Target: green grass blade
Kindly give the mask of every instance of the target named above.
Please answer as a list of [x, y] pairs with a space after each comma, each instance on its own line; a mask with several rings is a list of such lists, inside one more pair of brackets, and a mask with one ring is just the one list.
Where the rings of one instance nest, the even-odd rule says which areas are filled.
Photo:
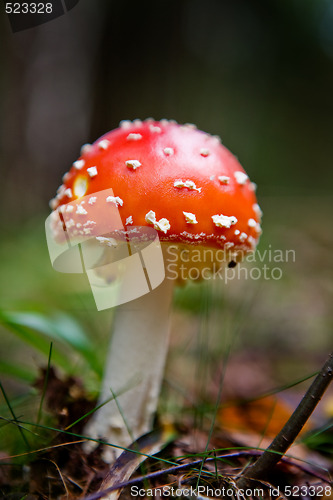
[[51, 341], [50, 346], [47, 369], [45, 376], [41, 398], [37, 417], [37, 424], [39, 424], [41, 420], [42, 411], [43, 403], [45, 398], [48, 382], [50, 370], [50, 366], [52, 354], [53, 343]]
[[28, 450], [29, 448], [30, 450], [30, 446], [26, 437], [18, 421], [11, 404], [7, 395], [1, 382], [0, 383], [0, 389], [2, 393], [9, 410], [12, 416], [14, 421], [16, 424], [24, 442]]

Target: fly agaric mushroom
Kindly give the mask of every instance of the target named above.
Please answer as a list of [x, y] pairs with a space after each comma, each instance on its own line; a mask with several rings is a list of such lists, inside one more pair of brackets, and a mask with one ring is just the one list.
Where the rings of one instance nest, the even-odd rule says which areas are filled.
[[[120, 127], [106, 134], [91, 145], [83, 146], [80, 157], [64, 177], [64, 182], [50, 206], [55, 209], [89, 195], [89, 204], [79, 204], [71, 223], [79, 234], [102, 239], [95, 230], [91, 216], [91, 208], [98, 192], [112, 188], [114, 196], [106, 200], [117, 206], [124, 227], [137, 226], [153, 227], [158, 233], [164, 252], [166, 279], [159, 287], [138, 299], [117, 308], [110, 350], [108, 354], [100, 402], [107, 400], [114, 393], [118, 397], [99, 409], [88, 424], [87, 434], [94, 438], [102, 438], [118, 447], [126, 447], [135, 439], [150, 429], [156, 409], [167, 351], [173, 284], [186, 279], [194, 265], [200, 274], [209, 267], [214, 270], [214, 261], [205, 262], [205, 248], [224, 255], [224, 262], [231, 267], [246, 253], [254, 250], [259, 238], [261, 213], [255, 195], [255, 185], [251, 182], [236, 158], [221, 143], [219, 138], [198, 130], [192, 124], [180, 125], [173, 121], [149, 119], [143, 122], [139, 120], [121, 122]], [[201, 256], [194, 264], [190, 258], [182, 259], [185, 254], [200, 248]], [[170, 274], [170, 261], [174, 271]], [[221, 267], [221, 256], [217, 267]]]

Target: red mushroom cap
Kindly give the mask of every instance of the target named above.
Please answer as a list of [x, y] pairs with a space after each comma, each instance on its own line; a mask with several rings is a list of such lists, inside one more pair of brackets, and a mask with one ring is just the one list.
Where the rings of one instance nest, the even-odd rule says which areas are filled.
[[79, 206], [81, 197], [91, 196], [90, 201], [73, 212], [71, 225], [79, 235], [100, 236], [101, 232], [94, 221], [93, 204], [98, 192], [112, 188], [114, 196], [105, 201], [105, 215], [111, 205], [116, 206], [124, 226], [153, 226], [159, 233], [160, 241], [202, 245], [228, 249], [232, 248], [248, 251], [254, 249], [261, 233], [260, 224], [261, 213], [256, 199], [254, 186], [233, 154], [221, 144], [220, 139], [198, 130], [192, 125], [179, 125], [173, 121], [162, 120], [158, 122], [149, 119], [143, 122], [139, 120], [121, 122], [120, 127], [104, 135], [93, 144], [83, 146], [80, 157], [65, 176], [55, 199], [51, 201], [51, 208], [56, 209], [71, 202]]

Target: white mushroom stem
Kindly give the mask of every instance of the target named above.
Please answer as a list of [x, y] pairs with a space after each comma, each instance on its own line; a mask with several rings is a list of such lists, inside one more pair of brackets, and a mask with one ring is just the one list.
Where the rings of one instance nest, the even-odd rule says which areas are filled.
[[[116, 400], [111, 401], [95, 412], [85, 431], [88, 436], [95, 438], [101, 438], [107, 442], [122, 447], [128, 447], [132, 440], [151, 430], [153, 418], [156, 411], [168, 347], [170, 324], [170, 313], [174, 281], [166, 278], [161, 285], [149, 293], [135, 300], [117, 307], [112, 338], [106, 362], [106, 367], [99, 404], [112, 397], [112, 393], [117, 394]], [[122, 450], [117, 448], [107, 447], [103, 456], [109, 462], [115, 459]]]

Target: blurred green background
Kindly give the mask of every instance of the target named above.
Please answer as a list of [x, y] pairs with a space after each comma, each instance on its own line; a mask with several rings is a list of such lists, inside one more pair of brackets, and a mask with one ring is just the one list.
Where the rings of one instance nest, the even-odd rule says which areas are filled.
[[[143, 1], [81, 0], [70, 12], [47, 24], [13, 34], [3, 11], [0, 21], [1, 44], [0, 107], [1, 228], [0, 267], [0, 306], [2, 311], [29, 311], [51, 317], [61, 311], [75, 318], [92, 345], [96, 356], [102, 358], [108, 341], [112, 312], [97, 313], [84, 276], [69, 276], [56, 273], [50, 265], [44, 234], [44, 222], [49, 212], [48, 202], [54, 195], [63, 175], [78, 156], [82, 144], [96, 140], [101, 134], [116, 127], [121, 119], [172, 118], [181, 123], [193, 122], [201, 129], [221, 136], [224, 144], [236, 154], [252, 180], [258, 184], [258, 200], [264, 212], [263, 233], [259, 249], [294, 249], [296, 262], [281, 262], [282, 279], [235, 280], [227, 285], [219, 283], [190, 286], [177, 292], [172, 355], [168, 366], [171, 379], [184, 353], [194, 359], [199, 347], [204, 342], [211, 364], [208, 375], [213, 380], [229, 341], [232, 345], [231, 366], [244, 356], [255, 366], [258, 359], [264, 360], [266, 380], [254, 382], [253, 391], [308, 374], [319, 367], [332, 347], [332, 280], [333, 88], [333, 0], [195, 0]], [[14, 335], [8, 326], [1, 326], [0, 375], [10, 393], [24, 393], [23, 381], [32, 380], [39, 366], [47, 362], [47, 352], [41, 355], [24, 341], [24, 333]], [[80, 374], [91, 389], [97, 390], [98, 377], [76, 349], [68, 350], [68, 342], [55, 342], [69, 372]], [[190, 362], [178, 371], [186, 379], [184, 367], [191, 373]], [[68, 339], [73, 332], [69, 326]]]

